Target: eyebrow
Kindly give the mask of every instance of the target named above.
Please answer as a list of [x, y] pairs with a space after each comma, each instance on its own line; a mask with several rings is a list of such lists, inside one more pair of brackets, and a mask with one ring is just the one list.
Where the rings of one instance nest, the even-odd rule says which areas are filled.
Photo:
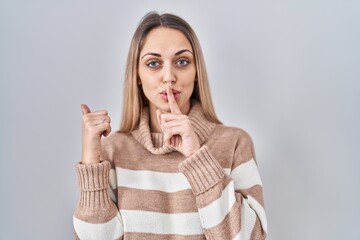
[[185, 52], [189, 52], [189, 53], [193, 54], [190, 50], [186, 49], [182, 49], [184, 50], [181, 50], [175, 53], [175, 56], [179, 55]]
[[[157, 53], [150, 52], [145, 54], [141, 57], [142, 60], [145, 56], [150, 55], [160, 57], [161, 57], [161, 54]], [[189, 52], [189, 53], [193, 54], [190, 50], [186, 49], [183, 49], [175, 53], [175, 56], [179, 55], [185, 52]]]

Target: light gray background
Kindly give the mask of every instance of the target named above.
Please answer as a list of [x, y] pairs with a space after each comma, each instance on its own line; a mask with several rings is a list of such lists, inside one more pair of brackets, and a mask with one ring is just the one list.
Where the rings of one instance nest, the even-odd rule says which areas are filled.
[[217, 113], [225, 124], [240, 127], [249, 132], [255, 143], [259, 167], [263, 181], [270, 240], [317, 239], [360, 239], [359, 225], [360, 221], [359, 153], [360, 139], [360, 2], [355, 0], [331, 1], [326, 0], [298, 1], [171, 1], [82, 1], [0, 0], [0, 102], [1, 106], [0, 193], [0, 239], [73, 239], [72, 214], [78, 198], [77, 180], [74, 167], [81, 155], [81, 103], [87, 103], [92, 110], [106, 109], [111, 113], [113, 130], [119, 127], [122, 98], [122, 83], [126, 57], [131, 37], [141, 17], [150, 10], [175, 13], [187, 20], [198, 34], [204, 51]]

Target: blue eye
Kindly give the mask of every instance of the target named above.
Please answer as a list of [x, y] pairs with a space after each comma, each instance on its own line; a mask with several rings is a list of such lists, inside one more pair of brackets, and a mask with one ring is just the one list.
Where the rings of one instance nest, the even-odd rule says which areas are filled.
[[151, 61], [146, 64], [146, 65], [152, 68], [155, 68], [159, 66], [161, 64], [157, 61]]
[[177, 60], [176, 64], [181, 66], [185, 66], [189, 64], [189, 61], [185, 60], [186, 59], [182, 59], [178, 61]]

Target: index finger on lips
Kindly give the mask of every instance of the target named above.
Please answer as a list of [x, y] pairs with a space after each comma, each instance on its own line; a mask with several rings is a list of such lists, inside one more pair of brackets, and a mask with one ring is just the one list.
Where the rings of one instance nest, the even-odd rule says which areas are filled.
[[170, 109], [171, 113], [181, 114], [181, 112], [178, 106], [172, 91], [172, 87], [170, 82], [167, 87], [168, 104], [169, 104]]

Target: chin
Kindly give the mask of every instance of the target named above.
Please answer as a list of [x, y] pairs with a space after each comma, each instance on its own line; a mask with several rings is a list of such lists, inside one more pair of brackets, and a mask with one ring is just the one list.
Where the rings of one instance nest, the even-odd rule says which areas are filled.
[[167, 102], [161, 102], [156, 104], [152, 103], [151, 105], [152, 105], [157, 109], [159, 109], [163, 111], [170, 112], [170, 108]]

